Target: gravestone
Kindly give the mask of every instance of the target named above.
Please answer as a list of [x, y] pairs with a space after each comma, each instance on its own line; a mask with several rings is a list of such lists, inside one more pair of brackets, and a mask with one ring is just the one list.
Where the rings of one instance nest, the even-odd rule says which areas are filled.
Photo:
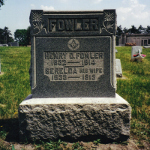
[[150, 46], [143, 46], [143, 48], [150, 48]]
[[116, 59], [116, 76], [118, 77], [122, 77], [122, 70], [121, 63], [120, 59]]
[[[32, 80], [32, 94], [33, 98], [60, 97], [115, 97], [115, 76], [114, 67], [115, 56], [114, 52], [115, 28], [115, 18], [116, 20], [115, 12], [107, 10], [103, 12], [63, 12], [57, 13], [51, 12], [51, 13], [40, 11], [32, 11], [30, 18], [31, 27], [32, 43], [32, 74], [31, 72]], [[97, 89], [102, 89], [98, 91]]]
[[135, 59], [136, 58], [132, 55], [135, 55], [140, 52], [142, 52], [142, 47], [140, 46], [132, 46], [131, 55], [131, 61], [134, 61]]
[[130, 134], [130, 129], [131, 107], [125, 100], [115, 93], [116, 84], [115, 61], [115, 49], [116, 19], [116, 14], [115, 10], [94, 11], [54, 11], [32, 10], [30, 15], [31, 31], [31, 56], [30, 81], [32, 94], [27, 97], [19, 106], [19, 115], [20, 137], [21, 140], [29, 139], [30, 140], [46, 139], [55, 140], [59, 139], [68, 140], [90, 139], [99, 138], [113, 140], [124, 140], [128, 138]]
[[1, 44], [4, 46], [8, 47], [8, 44]]
[[18, 42], [9, 42], [8, 45], [11, 46], [17, 46], [18, 48], [19, 44]]

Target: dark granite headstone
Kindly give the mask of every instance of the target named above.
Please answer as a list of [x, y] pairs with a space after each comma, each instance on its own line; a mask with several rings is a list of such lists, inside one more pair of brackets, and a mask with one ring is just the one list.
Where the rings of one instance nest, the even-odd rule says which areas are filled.
[[30, 77], [32, 89], [32, 94], [27, 97], [19, 106], [18, 115], [19, 113], [20, 140], [24, 141], [28, 139], [28, 141], [43, 140], [50, 140], [55, 141], [59, 139], [66, 141], [78, 141], [82, 139], [92, 141], [96, 139], [103, 139], [103, 141], [118, 141], [127, 140], [130, 135], [130, 128], [131, 108], [128, 102], [115, 93], [116, 80], [115, 65], [115, 40], [116, 18], [115, 10], [96, 11], [92, 12], [88, 11], [84, 12], [52, 12], [37, 10], [32, 10], [30, 17], [32, 42], [31, 49], [31, 58]]
[[19, 46], [19, 43], [17, 42], [9, 42], [8, 45], [11, 46]]
[[30, 15], [31, 31], [31, 60], [30, 77], [32, 89], [32, 97], [35, 98], [58, 97], [115, 97], [115, 76], [116, 78], [115, 69], [115, 42], [116, 20], [116, 14], [115, 10], [94, 11], [73, 11], [69, 12], [61, 11], [63, 12], [52, 11], [32, 10]]

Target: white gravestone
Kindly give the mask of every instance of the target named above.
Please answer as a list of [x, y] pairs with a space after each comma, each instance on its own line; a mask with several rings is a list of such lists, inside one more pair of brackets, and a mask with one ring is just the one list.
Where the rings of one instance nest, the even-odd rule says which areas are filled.
[[131, 61], [137, 60], [135, 59], [137, 58], [133, 56], [139, 53], [140, 55], [142, 52], [142, 47], [140, 46], [132, 46], [131, 55]]
[[116, 76], [121, 77], [122, 77], [122, 70], [121, 63], [120, 59], [116, 59]]

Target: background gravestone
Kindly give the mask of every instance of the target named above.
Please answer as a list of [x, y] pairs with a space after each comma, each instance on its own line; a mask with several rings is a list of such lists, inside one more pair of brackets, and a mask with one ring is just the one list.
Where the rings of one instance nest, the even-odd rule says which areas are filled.
[[150, 46], [142, 46], [145, 48], [150, 48]]
[[45, 139], [56, 140], [60, 139], [65, 140], [92, 140], [100, 138], [102, 140], [111, 140], [120, 141], [128, 139], [130, 134], [130, 129], [131, 107], [125, 100], [115, 93], [116, 82], [115, 63], [115, 45], [116, 23], [116, 14], [115, 10], [94, 11], [80, 11], [62, 12], [52, 11], [32, 10], [30, 15], [31, 31], [31, 56], [30, 79], [32, 90], [32, 95], [29, 95], [19, 106], [19, 115], [20, 137], [21, 140], [36, 140]]
[[8, 45], [11, 46], [19, 46], [19, 43], [17, 42], [9, 42]]
[[142, 54], [142, 47], [140, 46], [132, 46], [131, 55], [131, 61], [134, 61], [135, 59], [136, 58], [132, 55], [138, 54], [136, 53], [139, 53], [139, 49], [140, 50]]
[[121, 63], [120, 59], [116, 59], [116, 76], [121, 77], [122, 77], [122, 70]]

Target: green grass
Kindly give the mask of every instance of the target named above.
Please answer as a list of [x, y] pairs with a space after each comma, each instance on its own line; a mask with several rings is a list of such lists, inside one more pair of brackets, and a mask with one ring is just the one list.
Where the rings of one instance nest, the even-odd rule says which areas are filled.
[[[134, 137], [140, 141], [142, 140], [146, 140], [150, 142], [150, 49], [143, 49], [143, 54], [147, 55], [142, 62], [130, 62], [131, 56], [131, 47], [115, 47], [118, 51], [115, 58], [120, 58], [121, 62], [123, 74], [123, 78], [117, 79], [117, 93], [130, 103], [132, 110], [131, 133]], [[30, 55], [30, 47], [0, 47], [1, 67], [4, 74], [0, 76], [0, 138], [3, 139], [7, 136], [8, 133], [12, 132], [11, 135], [15, 133], [18, 128], [18, 120], [8, 120], [11, 119], [17, 118], [18, 114], [18, 106], [31, 92], [29, 80]], [[77, 143], [72, 146], [78, 147]], [[12, 131], [12, 125], [14, 130]], [[11, 126], [7, 125], [10, 124]]]
[[[131, 47], [115, 47], [118, 51], [117, 55], [116, 53], [116, 58], [120, 58], [122, 67], [123, 75], [127, 78], [123, 79], [117, 79], [117, 93], [130, 103], [130, 104], [132, 108], [132, 114], [131, 129], [131, 133], [136, 134], [137, 134], [138, 138], [140, 138], [140, 137], [144, 139], [150, 140], [150, 91], [150, 49], [144, 49], [143, 47], [143, 52], [141, 53], [146, 54], [146, 56], [142, 62], [132, 62], [130, 61], [131, 57]], [[145, 132], [146, 136], [143, 136], [143, 132]]]
[[29, 81], [29, 76], [30, 56], [30, 48], [28, 47], [0, 47], [1, 67], [1, 71], [5, 74], [1, 75], [0, 76], [0, 119], [5, 118], [11, 118], [17, 115], [18, 111], [18, 107], [20, 102], [29, 94], [31, 93]]
[[129, 102], [132, 108], [132, 117], [143, 121], [143, 120], [147, 122], [148, 123], [150, 123], [150, 111], [149, 113], [150, 105], [150, 49], [143, 49], [143, 53], [147, 55], [142, 62], [132, 62], [130, 61], [131, 57], [131, 47], [117, 47], [118, 53], [116, 54], [116, 58], [118, 58], [122, 61], [121, 62], [123, 73], [123, 75], [126, 76], [127, 79], [126, 80], [122, 80], [118, 79], [117, 82], [117, 93]]

